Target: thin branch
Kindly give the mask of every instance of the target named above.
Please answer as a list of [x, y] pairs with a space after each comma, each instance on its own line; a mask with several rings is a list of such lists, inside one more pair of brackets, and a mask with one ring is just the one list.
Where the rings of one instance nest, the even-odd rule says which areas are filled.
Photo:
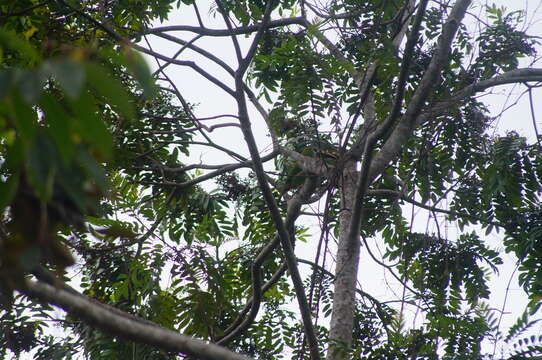
[[[160, 37], [187, 47], [203, 56], [212, 61], [221, 67], [229, 74], [233, 77], [235, 76], [235, 72], [229, 65], [219, 58], [211, 53], [195, 45], [189, 43], [172, 35], [161, 33], [156, 34], [156, 36]], [[249, 99], [266, 122], [268, 128], [272, 139], [275, 150], [278, 146], [277, 135], [272, 127], [269, 122], [269, 117], [267, 112], [264, 108], [260, 103], [257, 98], [248, 85], [244, 84], [244, 89]]]
[[[206, 36], [221, 37], [254, 33], [261, 29], [263, 24], [261, 22], [256, 24], [243, 27], [238, 27], [230, 29], [212, 29], [200, 27], [180, 25], [158, 27], [150, 29], [146, 29], [140, 32], [132, 34], [131, 37], [140, 36], [146, 34], [153, 34], [176, 31], [186, 31]], [[301, 17], [290, 17], [292, 18], [287, 18], [269, 21], [265, 26], [264, 29], [268, 29], [293, 25], [298, 25], [305, 26], [305, 20]]]
[[[518, 269], [521, 264], [521, 260], [520, 262], [519, 258], [509, 278], [507, 285], [503, 302], [502, 307], [499, 311], [499, 309], [494, 309], [494, 311], [498, 311], [500, 313], [499, 315], [499, 319], [497, 323], [496, 328], [497, 332], [499, 331], [504, 314], [506, 314], [505, 310], [506, 308], [507, 302], [509, 298], [510, 288], [511, 283], [514, 278], [514, 275]], [[493, 357], [495, 356], [497, 345], [497, 339], [496, 337], [494, 341], [493, 354], [492, 358]]]
[[228, 122], [230, 123], [224, 123], [207, 126], [203, 124], [198, 124], [198, 126], [190, 128], [185, 128], [181, 130], [172, 130], [168, 131], [162, 130], [156, 130], [150, 131], [147, 133], [164, 135], [173, 134], [182, 134], [190, 132], [196, 132], [194, 131], [204, 130], [211, 133], [214, 129], [226, 127], [240, 127], [239, 123], [234, 123]]
[[[235, 71], [225, 62], [208, 51], [169, 34], [158, 33], [154, 35], [176, 43], [185, 46], [217, 64], [233, 77], [235, 77]], [[246, 84], [243, 84], [244, 89], [250, 101], [258, 111], [265, 121], [273, 142], [274, 149], [277, 149], [278, 145], [277, 135], [273, 129], [269, 121], [269, 115], [252, 91]]]
[[379, 189], [377, 190], [368, 190], [367, 193], [369, 195], [382, 196], [389, 196], [398, 198], [404, 201], [421, 208], [434, 212], [446, 214], [456, 218], [466, 218], [477, 221], [481, 223], [487, 224], [503, 228], [506, 226], [502, 223], [493, 221], [474, 215], [469, 214], [464, 212], [448, 210], [425, 204], [408, 197], [403, 194], [399, 192], [394, 190]]
[[[173, 59], [177, 59], [184, 50], [188, 48], [196, 41], [202, 37], [202, 35], [198, 35], [189, 41], [182, 45], [182, 47], [170, 58]], [[173, 63], [171, 62], [166, 62], [162, 65], [158, 64], [159, 66], [157, 70], [152, 73], [153, 77], [164, 70], [166, 70], [164, 69]], [[145, 41], [146, 39], [148, 45], [147, 37], [145, 35]]]
[[372, 8], [355, 11], [340, 13], [339, 14], [331, 13], [325, 14], [318, 9], [313, 5], [308, 2], [305, 2], [305, 5], [311, 9], [315, 14], [321, 18], [325, 19], [334, 20], [346, 19], [356, 17], [361, 15], [365, 13], [368, 13], [378, 7], [378, 5]]
[[[360, 158], [365, 147], [368, 135], [373, 129], [375, 123], [376, 117], [374, 109], [374, 94], [371, 93], [371, 87], [374, 81], [378, 68], [378, 58], [372, 64], [368, 66], [359, 84], [358, 82], [360, 98], [357, 110], [349, 126], [341, 147], [342, 151], [345, 151], [356, 125], [358, 118], [363, 112], [364, 122], [363, 127], [359, 133], [358, 138], [352, 146], [349, 153], [354, 154], [356, 158]], [[393, 39], [393, 45], [397, 52], [405, 34], [408, 28], [408, 20], [412, 15], [409, 9], [414, 7], [415, 0], [409, 0], [397, 13], [393, 19], [400, 17], [401, 25], [400, 29]]]
[[[240, 311], [236, 318], [224, 332], [224, 337], [240, 326], [240, 325], [244, 320], [247, 313], [251, 310], [253, 306], [254, 299], [252, 296], [245, 304], [244, 308]], [[260, 291], [262, 295], [266, 293], [271, 287], [275, 285], [278, 280], [282, 277], [287, 270], [287, 264], [284, 262], [265, 284], [262, 286]], [[221, 337], [217, 343], [220, 345], [224, 344]], [[278, 236], [275, 237], [278, 239]]]
[[[221, 151], [227, 154], [233, 158], [242, 162], [247, 161], [247, 158], [229, 149], [217, 144], [213, 142], [190, 141], [176, 140], [167, 141], [159, 142], [157, 143], [162, 143], [167, 145], [174, 144], [182, 144], [197, 145], [211, 147]], [[220, 165], [213, 168], [219, 168], [225, 165], [223, 164]]]
[[356, 68], [354, 64], [344, 56], [337, 46], [334, 44], [318, 29], [316, 24], [310, 24], [306, 19], [304, 26], [309, 29], [313, 32], [315, 37], [328, 49], [332, 55], [334, 55], [337, 59], [350, 74], [354, 79], [356, 84], [361, 84], [362, 80], [362, 76], [360, 72], [356, 70]]
[[[279, 208], [273, 194], [267, 181], [258, 150], [251, 128], [244, 92], [243, 76], [252, 58], [247, 56], [240, 62], [238, 71], [235, 76], [236, 98], [238, 104], [239, 118], [245, 140], [254, 163], [254, 170], [263, 196], [271, 215], [272, 220], [276, 227], [294, 287], [305, 331], [308, 341], [312, 360], [319, 360], [320, 356], [318, 348], [318, 343], [312, 322], [310, 310], [297, 264], [290, 236], [281, 216]], [[252, 55], [256, 46], [256, 42], [261, 36], [269, 19], [270, 11], [272, 2], [268, 2], [262, 24], [248, 54]]]
[[141, 113], [142, 116], [148, 117], [156, 120], [169, 121], [188, 121], [186, 120], [193, 121], [201, 121], [218, 119], [226, 117], [230, 117], [233, 118], [238, 119], [238, 115], [228, 114], [224, 114], [212, 116], [195, 118], [182, 118], [172, 117], [158, 116], [148, 113]]
[[[262, 249], [254, 261], [251, 268], [253, 293], [252, 297], [235, 321], [224, 332], [224, 336], [216, 343], [220, 345], [226, 345], [232, 340], [246, 330], [253, 322], [258, 312], [264, 288], [261, 287], [261, 267], [266, 258], [272, 253], [281, 240], [276, 234], [272, 241]], [[303, 186], [297, 194], [289, 200], [285, 225], [289, 232], [293, 240], [295, 236], [294, 224], [299, 215], [302, 204], [307, 202], [317, 185], [317, 179], [313, 178], [307, 178]], [[270, 281], [266, 285], [266, 290], [281, 277], [274, 275]], [[277, 273], [281, 275], [287, 269], [283, 265]], [[241, 321], [247, 312], [249, 314]]]
[[195, 0], [192, 4], [194, 8], [195, 13], [198, 20], [198, 24], [199, 24], [201, 28], [205, 28], [200, 14], [199, 9], [196, 4], [196, 2]]
[[[387, 315], [383, 308], [383, 303], [379, 301], [374, 297], [368, 293], [360, 289], [356, 288], [356, 291], [361, 297], [369, 299], [373, 303], [377, 309], [377, 313], [384, 326], [387, 327], [386, 321]], [[312, 261], [299, 258], [296, 260], [301, 263], [307, 264], [330, 277], [331, 279], [335, 280], [335, 275], [326, 269]]]
[[538, 144], [539, 150], [541, 150], [542, 152], [542, 147], [540, 137], [538, 130], [534, 108], [534, 104], [532, 92], [532, 87], [527, 84], [525, 84], [528, 88], [529, 102], [532, 121], [534, 131], [535, 131], [536, 140]]
[[402, 284], [405, 288], [417, 296], [427, 305], [429, 305], [428, 304], [424, 295], [417, 291], [411, 288], [407, 283], [406, 279], [404, 280], [399, 277], [392, 269], [396, 266], [391, 266], [386, 264], [381, 261], [372, 253], [365, 237], [363, 235], [361, 238], [367, 250], [367, 251], [372, 259], [374, 261], [381, 266], [387, 269], [398, 282]]
[[[181, 103], [185, 112], [190, 118], [197, 127], [200, 123], [195, 116], [190, 107], [184, 98], [181, 94], [178, 88], [164, 70], [161, 71], [167, 82], [171, 85], [173, 93]], [[209, 136], [203, 131], [199, 129], [199, 132], [202, 136], [208, 142], [209, 146], [212, 146], [224, 152], [234, 158], [244, 161], [247, 160], [242, 156], [229, 149], [227, 149], [213, 142]], [[159, 64], [159, 60], [155, 58], [156, 62]]]
[[412, 31], [408, 35], [400, 71], [399, 78], [397, 84], [397, 91], [393, 105], [389, 116], [381, 127], [376, 131], [375, 135], [379, 138], [390, 130], [397, 120], [400, 115], [403, 102], [405, 89], [410, 68], [411, 68], [412, 58], [415, 48], [418, 42], [421, 25], [425, 12], [427, 6], [429, 1], [427, 0], [422, 0], [418, 6], [418, 10], [412, 27]]
[[81, 10], [68, 4], [65, 0], [58, 0], [62, 5], [68, 8], [81, 17], [85, 19], [93, 24], [102, 30], [115, 40], [122, 44], [127, 44], [128, 40], [116, 33], [115, 31], [105, 24], [102, 23], [92, 17]]
[[169, 63], [182, 66], [189, 67], [208, 80], [220, 88], [233, 97], [235, 96], [234, 91], [227, 86], [221, 81], [203, 69], [193, 61], [183, 60], [179, 60], [171, 58], [136, 44], [130, 45], [135, 49], [141, 52], [151, 56], [155, 58], [160, 59]]
[[[156, 185], [169, 186], [174, 187], [178, 189], [183, 189], [195, 185], [199, 183], [213, 178], [222, 174], [241, 168], [248, 167], [252, 168], [254, 166], [254, 162], [252, 160], [248, 160], [235, 164], [230, 164], [222, 166], [221, 168], [188, 181], [180, 183], [173, 182], [167, 181], [162, 182], [146, 181], [141, 181], [137, 183], [147, 185]], [[277, 156], [279, 152], [273, 152], [259, 159], [262, 163], [270, 160]]]

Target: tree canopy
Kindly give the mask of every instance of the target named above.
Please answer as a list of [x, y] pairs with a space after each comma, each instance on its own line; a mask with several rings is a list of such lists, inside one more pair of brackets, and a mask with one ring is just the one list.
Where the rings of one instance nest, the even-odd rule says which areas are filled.
[[[538, 133], [534, 94], [542, 81], [542, 68], [538, 67], [539, 34], [531, 32], [532, 14], [472, 0], [327, 0], [239, 0], [149, 0], [19, 0], [0, 3], [0, 359], [28, 355], [36, 359], [355, 359], [532, 359], [542, 356], [542, 337], [534, 332], [542, 303], [542, 147]], [[515, 85], [527, 97], [534, 136], [530, 139], [518, 131], [500, 132], [483, 96], [504, 85]], [[512, 267], [530, 303], [508, 330], [500, 326], [507, 307], [495, 308], [489, 281], [505, 266]], [[199, 75], [198, 86], [218, 89], [234, 108], [194, 102], [176, 74], [187, 71]], [[370, 284], [378, 270], [393, 279], [390, 295]], [[502, 265], [507, 253], [518, 261]], [[488, 238], [499, 238], [499, 246], [489, 244]]]

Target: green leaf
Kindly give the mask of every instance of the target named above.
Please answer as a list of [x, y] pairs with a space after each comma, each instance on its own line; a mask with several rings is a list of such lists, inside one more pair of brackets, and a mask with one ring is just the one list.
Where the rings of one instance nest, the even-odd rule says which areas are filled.
[[106, 102], [113, 106], [113, 109], [128, 120], [134, 119], [135, 115], [133, 104], [129, 101], [129, 97], [126, 91], [120, 82], [104, 68], [93, 64], [88, 64], [86, 67], [88, 81], [92, 88], [96, 91], [98, 95], [103, 97]]
[[75, 150], [73, 140], [71, 137], [71, 131], [72, 125], [69, 116], [60, 104], [57, 99], [48, 94], [46, 94], [41, 98], [40, 105], [45, 115], [45, 120], [49, 127], [49, 132], [53, 139], [62, 157], [65, 161], [69, 161], [73, 156]]
[[47, 63], [46, 65], [57, 82], [65, 91], [67, 96], [73, 99], [77, 98], [81, 93], [85, 80], [85, 70], [83, 64], [74, 61], [70, 59], [61, 59]]
[[97, 116], [98, 110], [93, 100], [89, 94], [83, 93], [80, 98], [75, 100], [71, 105], [76, 117], [76, 125], [82, 139], [95, 146], [105, 158], [110, 158], [112, 153], [112, 137], [103, 121]]
[[37, 114], [18, 94], [14, 94], [11, 98], [10, 104], [11, 119], [15, 125], [18, 134], [21, 138], [26, 146], [30, 144], [36, 132], [37, 118]]
[[144, 93], [147, 98], [153, 98], [157, 93], [157, 88], [151, 73], [148, 65], [144, 58], [138, 53], [131, 51], [126, 53], [124, 57], [126, 59], [125, 64], [129, 70], [140, 84], [143, 89]]
[[94, 183], [98, 186], [100, 190], [105, 191], [108, 187], [109, 183], [104, 171], [103, 167], [86, 151], [80, 150], [77, 155], [78, 163], [85, 169], [87, 173], [91, 178]]
[[12, 71], [4, 70], [0, 70], [0, 100], [4, 98], [12, 91], [13, 87], [14, 78], [13, 73]]
[[54, 179], [57, 168], [57, 155], [54, 146], [48, 137], [45, 132], [40, 132], [35, 138], [35, 139], [28, 151], [26, 170], [28, 181], [35, 190], [39, 198], [43, 201], [48, 201], [52, 198]]
[[5, 182], [0, 182], [0, 211], [6, 208], [5, 207], [9, 205], [13, 199], [16, 193], [18, 187], [18, 183], [19, 175], [13, 175], [8, 178]]
[[37, 62], [39, 58], [39, 56], [37, 52], [31, 44], [18, 35], [12, 31], [0, 29], [0, 47], [18, 52], [25, 59], [31, 64]]
[[17, 69], [20, 70], [15, 73], [15, 80], [19, 88], [22, 97], [28, 104], [33, 105], [37, 102], [44, 88], [47, 79], [42, 72], [22, 69]]

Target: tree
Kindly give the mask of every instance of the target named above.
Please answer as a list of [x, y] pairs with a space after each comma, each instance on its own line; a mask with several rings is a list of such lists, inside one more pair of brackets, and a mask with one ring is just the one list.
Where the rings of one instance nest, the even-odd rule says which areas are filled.
[[[0, 281], [4, 354], [31, 351], [40, 359], [76, 357], [80, 352], [91, 359], [114, 358], [170, 359], [180, 356], [205, 359], [278, 358], [462, 359], [497, 358], [496, 344], [509, 344], [512, 350], [500, 357], [523, 358], [542, 353], [542, 338], [521, 338], [536, 321], [531, 319], [541, 305], [541, 147], [514, 132], [491, 136], [492, 118], [478, 96], [504, 84], [521, 84], [530, 96], [542, 79], [542, 69], [535, 68], [537, 37], [519, 28], [526, 14], [492, 6], [482, 7], [485, 19], [468, 12], [474, 1], [439, 2], [426, 0], [317, 2], [299, 1], [215, 1], [209, 11], [225, 25], [220, 29], [206, 27], [200, 4], [193, 1], [23, 1], [0, 5], [2, 60], [0, 117], [2, 173], [1, 194]], [[495, 312], [489, 308], [487, 276], [502, 263], [499, 253], [486, 244], [485, 235], [502, 230], [503, 246], [518, 257], [519, 280], [531, 303], [506, 336], [502, 334]], [[175, 84], [168, 70], [174, 66], [190, 69], [234, 101], [236, 114], [213, 116], [218, 123], [209, 127]], [[403, 290], [397, 307], [356, 286], [367, 279], [360, 247], [395, 277]], [[229, 164], [186, 164], [183, 160], [199, 146], [209, 147], [234, 159]], [[229, 38], [237, 62], [232, 67], [221, 54], [197, 45], [201, 37]], [[214, 129], [239, 126], [250, 154], [222, 144]], [[199, 26], [181, 24], [154, 27], [176, 9], [194, 12]], [[427, 210], [434, 230], [423, 233], [416, 230], [406, 205]], [[250, 123], [262, 121], [273, 148], [262, 156]], [[295, 246], [302, 240], [314, 242], [314, 261], [296, 258]], [[301, 216], [320, 218], [320, 239], [310, 238]], [[460, 232], [451, 235], [441, 231], [437, 213], [460, 226]], [[423, 315], [411, 328], [405, 329], [406, 309], [412, 307]], [[173, 56], [155, 49], [154, 37], [179, 48]], [[51, 319], [62, 323], [62, 334], [44, 330]], [[138, 52], [156, 61], [156, 70], [150, 73]], [[386, 249], [380, 259], [371, 249], [373, 239]], [[284, 305], [296, 299], [301, 321]], [[213, 74], [209, 61], [227, 74], [227, 80]], [[312, 214], [307, 205], [320, 202], [323, 212]], [[59, 318], [49, 305], [60, 306], [68, 315]], [[306, 262], [313, 271], [307, 277], [297, 266]], [[213, 192], [199, 185], [212, 179], [217, 185]], [[493, 352], [481, 349], [482, 340], [495, 343]]]

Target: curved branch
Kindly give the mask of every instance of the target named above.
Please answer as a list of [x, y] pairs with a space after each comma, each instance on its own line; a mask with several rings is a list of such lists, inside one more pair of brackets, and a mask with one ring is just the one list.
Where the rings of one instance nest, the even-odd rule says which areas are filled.
[[221, 81], [216, 78], [212, 75], [207, 72], [197, 65], [194, 61], [180, 60], [174, 59], [163, 55], [154, 51], [145, 48], [139, 45], [133, 44], [131, 46], [135, 49], [141, 52], [151, 56], [155, 58], [160, 59], [169, 63], [177, 65], [189, 67], [208, 80], [220, 88], [233, 97], [235, 96], [234, 91], [227, 86]]
[[[248, 160], [245, 157], [229, 149], [217, 144], [213, 142], [191, 141], [175, 140], [170, 141], [159, 141], [158, 144], [163, 144], [167, 145], [174, 144], [180, 144], [187, 145], [185, 144], [193, 145], [197, 145], [209, 147], [219, 150], [225, 153], [235, 159], [244, 162]], [[214, 167], [216, 169], [226, 165], [222, 164]]]
[[[287, 268], [287, 266], [282, 266], [262, 288], [261, 283], [261, 267], [266, 258], [271, 254], [280, 242], [280, 237], [276, 234], [272, 241], [263, 248], [254, 261], [251, 269], [253, 294], [236, 320], [224, 331], [224, 336], [216, 343], [220, 345], [225, 345], [239, 335], [249, 327], [256, 318], [264, 291], [271, 287], [280, 278]], [[288, 206], [285, 226], [288, 230], [291, 238], [294, 239], [295, 235], [294, 223], [300, 214], [301, 205], [307, 202], [317, 185], [317, 179], [309, 177], [305, 180], [305, 183], [298, 193], [288, 201]], [[249, 314], [242, 320], [246, 313]]]
[[181, 130], [171, 130], [167, 131], [163, 130], [154, 130], [148, 132], [152, 134], [163, 135], [168, 135], [172, 134], [175, 135], [198, 131], [200, 130], [204, 130], [211, 133], [214, 129], [226, 127], [241, 127], [238, 123], [227, 122], [229, 123], [224, 123], [212, 125], [208, 126], [201, 123], [194, 127], [190, 128], [185, 128]]
[[[190, 44], [191, 45], [196, 41], [202, 37], [202, 35], [198, 35], [192, 39], [181, 47], [171, 58], [172, 59], [177, 59], [182, 52], [187, 48], [190, 48]], [[172, 62], [166, 62], [162, 65], [158, 64], [158, 69], [154, 71], [152, 75], [155, 76], [159, 73], [164, 72], [165, 68], [172, 64], [170, 63]], [[144, 40], [147, 40], [146, 36]]]
[[208, 344], [202, 341], [183, 335], [123, 312], [117, 308], [113, 309], [88, 297], [61, 287], [56, 287], [40, 281], [25, 280], [23, 288], [18, 289], [27, 296], [61, 307], [71, 315], [81, 319], [99, 329], [106, 332], [123, 337], [129, 340], [157, 347], [166, 351], [179, 352], [199, 358], [210, 360], [222, 359], [227, 360], [248, 360], [249, 358], [233, 352], [225, 348], [212, 344]]

